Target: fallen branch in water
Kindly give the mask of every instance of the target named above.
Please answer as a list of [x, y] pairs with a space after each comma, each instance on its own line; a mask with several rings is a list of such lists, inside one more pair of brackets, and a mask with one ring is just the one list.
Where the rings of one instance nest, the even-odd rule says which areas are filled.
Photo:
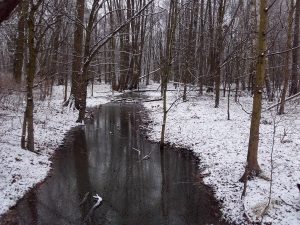
[[92, 209], [98, 207], [102, 201], [103, 199], [97, 194], [94, 196], [92, 197], [97, 199], [97, 201], [93, 207], [92, 208]]
[[90, 193], [88, 192], [87, 192], [80, 203], [79, 206], [83, 205], [86, 201]]
[[92, 197], [97, 199], [97, 201], [89, 211], [87, 215], [84, 220], [84, 223], [86, 223], [93, 213], [96, 208], [100, 205], [103, 199], [97, 194], [94, 196]]
[[147, 154], [140, 160], [138, 161], [140, 162], [144, 160], [146, 160], [150, 159], [150, 157], [152, 153], [154, 150], [151, 151]]
[[140, 155], [141, 153], [141, 151], [140, 150], [133, 147], [131, 148], [139, 153], [137, 154]]

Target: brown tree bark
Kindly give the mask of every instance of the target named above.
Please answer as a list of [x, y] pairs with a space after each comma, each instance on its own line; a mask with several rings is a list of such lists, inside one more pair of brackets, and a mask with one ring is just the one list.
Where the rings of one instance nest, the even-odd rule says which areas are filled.
[[[33, 114], [34, 109], [33, 92], [33, 84], [36, 71], [37, 49], [35, 41], [35, 14], [38, 8], [41, 4], [43, 0], [39, 0], [36, 4], [30, 2], [30, 8], [27, 21], [28, 33], [27, 41], [28, 43], [28, 61], [27, 65], [26, 84], [26, 90], [27, 94], [26, 99], [26, 107], [24, 117], [22, 134], [21, 141], [21, 147], [29, 150], [34, 152], [34, 137]], [[26, 132], [27, 134], [27, 141], [26, 138]]]
[[79, 116], [76, 122], [80, 122], [84, 121], [86, 108], [87, 88], [89, 80], [88, 73], [89, 65], [91, 61], [87, 61], [90, 56], [93, 27], [95, 23], [97, 16], [98, 11], [102, 7], [98, 4], [100, 0], [94, 0], [93, 3], [91, 11], [89, 17], [85, 35], [84, 44], [83, 60], [81, 62], [80, 66], [80, 70], [78, 74], [78, 82], [79, 80], [78, 86], [77, 95], [75, 95], [75, 106], [77, 101], [77, 103], [78, 103], [76, 108], [79, 110]]
[[25, 31], [26, 22], [26, 18], [28, 10], [28, 1], [24, 1], [20, 4], [19, 11], [18, 31], [18, 36], [16, 40], [16, 48], [15, 52], [14, 61], [13, 75], [16, 82], [19, 83], [21, 82], [22, 78], [23, 61], [24, 57], [24, 50], [26, 42]]
[[71, 91], [70, 96], [71, 98], [68, 100], [72, 99], [71, 95], [75, 98], [75, 106], [78, 110], [80, 108], [78, 100], [79, 100], [79, 92], [80, 86], [79, 88], [80, 80], [80, 71], [82, 67], [82, 63], [83, 41], [83, 25], [84, 17], [85, 1], [83, 0], [77, 0], [76, 5], [76, 19], [74, 35], [73, 48], [72, 70], [72, 80]]
[[260, 167], [257, 160], [258, 156], [259, 131], [260, 125], [262, 102], [262, 96], [264, 84], [265, 70], [266, 41], [267, 14], [268, 10], [267, 5], [267, 0], [260, 0], [260, 6], [259, 13], [260, 17], [258, 33], [257, 44], [258, 56], [256, 68], [256, 75], [254, 91], [253, 104], [251, 121], [250, 130], [249, 143], [248, 148], [247, 163], [244, 174], [240, 180], [246, 182], [250, 178], [258, 175], [261, 171]]
[[221, 55], [223, 51], [223, 22], [225, 11], [226, 0], [221, 0], [219, 1], [218, 14], [217, 22], [216, 37], [216, 42], [215, 61], [215, 72], [214, 76], [215, 82], [215, 108], [219, 108], [220, 96], [221, 74], [220, 62], [221, 60]]
[[175, 32], [177, 23], [178, 5], [178, 0], [173, 0], [175, 1], [170, 1], [169, 11], [168, 22], [167, 20], [167, 25], [166, 44], [164, 53], [161, 53], [162, 57], [162, 63], [161, 63], [163, 68], [161, 78], [162, 95], [163, 101], [163, 119], [161, 133], [160, 145], [160, 149], [163, 150], [164, 148], [165, 140], [164, 142], [165, 136], [165, 132], [167, 116], [167, 92], [167, 86], [171, 70], [171, 66], [172, 56], [173, 51], [172, 50], [175, 36]]
[[[108, 73], [109, 73], [111, 78], [111, 82], [112, 90], [117, 90], [116, 76], [115, 69], [115, 48], [116, 46], [115, 39], [114, 37], [110, 39], [109, 46], [109, 56], [110, 62], [108, 68], [109, 68]], [[107, 2], [108, 6], [109, 14], [110, 28], [110, 32], [114, 32], [113, 31], [115, 28], [115, 19], [114, 17], [112, 4], [111, 1], [111, 0]], [[106, 71], [105, 72], [106, 74]]]

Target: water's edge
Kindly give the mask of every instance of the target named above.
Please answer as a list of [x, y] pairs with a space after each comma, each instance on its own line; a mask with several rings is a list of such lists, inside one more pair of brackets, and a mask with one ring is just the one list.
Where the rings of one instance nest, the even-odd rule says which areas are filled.
[[[31, 193], [40, 189], [41, 185], [43, 185], [48, 179], [52, 177], [54, 168], [53, 169], [54, 161], [59, 160], [60, 154], [57, 152], [63, 151], [66, 144], [70, 139], [69, 137], [71, 132], [77, 128], [73, 128], [66, 133], [61, 145], [57, 150], [53, 152], [53, 154], [50, 159], [52, 163], [48, 174], [44, 180], [38, 183], [25, 194], [22, 198], [17, 201], [16, 205], [12, 207], [4, 214], [0, 218], [0, 225], [5, 225], [14, 224], [13, 222], [16, 216], [16, 211], [15, 209], [18, 204], [23, 201], [31, 198], [30, 193]], [[180, 148], [176, 147], [166, 144], [166, 151], [172, 151], [179, 152], [185, 157], [189, 159], [191, 163], [198, 167], [199, 167], [200, 159], [196, 156], [192, 150], [184, 148]], [[201, 172], [199, 168], [199, 178], [202, 189], [204, 186], [205, 190], [204, 191], [209, 195], [211, 200], [212, 200], [211, 205], [214, 205], [213, 209], [216, 217], [221, 218], [223, 217], [220, 211], [220, 207], [221, 203], [217, 201], [214, 197], [214, 193], [212, 188], [204, 184], [201, 177]], [[140, 127], [141, 133], [150, 143], [157, 144], [156, 142], [150, 140], [147, 135], [147, 131], [146, 127], [148, 118], [147, 110], [139, 104], [138, 108], [139, 108], [142, 113], [140, 116]], [[223, 221], [225, 223], [227, 222]]]

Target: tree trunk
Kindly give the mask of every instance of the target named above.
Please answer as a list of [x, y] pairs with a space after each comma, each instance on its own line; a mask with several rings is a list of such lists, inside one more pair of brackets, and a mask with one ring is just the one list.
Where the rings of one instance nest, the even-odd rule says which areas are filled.
[[167, 28], [167, 34], [166, 41], [165, 54], [163, 57], [163, 61], [162, 63], [163, 67], [162, 82], [161, 86], [162, 86], [163, 108], [163, 119], [161, 132], [160, 149], [163, 150], [165, 142], [164, 143], [165, 136], [165, 132], [167, 116], [167, 103], [166, 105], [167, 97], [167, 88], [168, 80], [170, 75], [171, 65], [172, 55], [172, 51], [175, 35], [176, 26], [177, 22], [177, 8], [178, 0], [173, 0], [175, 1], [170, 1], [170, 5], [169, 12]]
[[16, 40], [16, 46], [14, 62], [13, 75], [16, 82], [19, 83], [21, 82], [22, 78], [23, 61], [24, 57], [24, 48], [26, 43], [25, 32], [26, 17], [28, 12], [28, 5], [29, 7], [28, 1], [22, 1], [19, 8], [19, 12], [18, 31], [18, 36]]
[[263, 89], [264, 85], [265, 69], [266, 39], [267, 14], [268, 10], [267, 5], [267, 0], [260, 0], [260, 18], [258, 34], [257, 46], [258, 52], [258, 56], [256, 68], [256, 75], [254, 91], [253, 104], [252, 115], [251, 120], [249, 142], [248, 148], [247, 163], [243, 177], [242, 175], [241, 181], [245, 182], [247, 180], [251, 177], [258, 175], [261, 171], [257, 160], [258, 156], [259, 131], [260, 126], [262, 97]]
[[219, 107], [220, 95], [221, 75], [221, 70], [220, 66], [221, 56], [223, 49], [223, 31], [222, 33], [223, 27], [222, 29], [223, 23], [223, 19], [224, 17], [226, 0], [220, 0], [219, 2], [218, 15], [217, 23], [216, 36], [216, 42], [215, 61], [215, 72], [214, 76], [215, 82], [215, 108], [217, 108]]
[[297, 67], [298, 63], [298, 53], [299, 49], [295, 47], [297, 47], [299, 44], [299, 38], [300, 20], [300, 0], [296, 0], [295, 14], [294, 33], [293, 48], [296, 48], [292, 52], [292, 68], [291, 85], [289, 95], [291, 96], [297, 93], [298, 91], [298, 71]]
[[84, 19], [84, 11], [85, 1], [83, 0], [77, 0], [76, 5], [76, 19], [74, 35], [73, 48], [72, 70], [72, 82], [71, 91], [69, 99], [75, 98], [75, 106], [78, 110], [79, 108], [80, 88], [79, 83], [80, 85], [80, 77], [82, 73], [81, 68], [82, 70], [82, 60], [83, 38], [83, 26], [82, 26]]
[[[284, 82], [282, 91], [281, 96], [280, 106], [278, 114], [281, 115], [284, 113], [285, 102], [286, 94], [288, 87], [288, 83], [290, 75], [289, 65], [290, 61], [290, 52], [287, 52], [285, 56], [284, 75]], [[293, 18], [294, 5], [294, 1], [290, 0], [290, 9], [288, 18], [288, 22], [287, 41], [287, 49], [291, 49], [292, 28]]]
[[[24, 147], [30, 151], [34, 151], [34, 138], [33, 115], [34, 106], [33, 97], [33, 86], [34, 78], [36, 70], [36, 64], [37, 52], [35, 44], [35, 13], [36, 9], [37, 9], [35, 5], [31, 4], [31, 8], [29, 14], [27, 22], [28, 30], [28, 52], [29, 56], [28, 60], [27, 69], [26, 84], [27, 82], [26, 89], [27, 93], [25, 114], [24, 118], [21, 143], [21, 147]], [[24, 138], [26, 135], [27, 132], [27, 140]]]

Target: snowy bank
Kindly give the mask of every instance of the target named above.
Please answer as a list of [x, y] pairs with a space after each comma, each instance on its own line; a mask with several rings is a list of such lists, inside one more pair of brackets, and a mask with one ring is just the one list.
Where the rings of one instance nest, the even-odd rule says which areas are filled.
[[[50, 158], [53, 154], [55, 150], [61, 144], [65, 134], [72, 127], [79, 125], [75, 123], [79, 113], [62, 106], [63, 95], [64, 91], [62, 86], [55, 86], [52, 97], [42, 101], [35, 101], [34, 122], [35, 149], [38, 153], [34, 153], [20, 148], [20, 143], [24, 110], [25, 107], [24, 96], [20, 94], [14, 94], [5, 96], [2, 100], [2, 106], [0, 109], [0, 123], [1, 127], [0, 134], [0, 197], [1, 201], [0, 208], [0, 215], [6, 212], [12, 206], [31, 188], [36, 184], [43, 180], [47, 175], [51, 166]], [[87, 106], [92, 107], [107, 103], [111, 97], [111, 90], [109, 85], [100, 84], [94, 86], [93, 98], [89, 87], [88, 92]]]
[[[230, 107], [231, 120], [227, 120], [227, 99], [222, 97], [219, 108], [214, 108], [214, 96], [206, 95], [199, 98], [195, 92], [189, 96], [189, 102], [180, 101], [168, 112], [166, 132], [166, 141], [174, 145], [191, 149], [199, 157], [201, 162], [200, 166], [203, 170], [204, 182], [213, 188], [217, 199], [221, 202], [222, 210], [225, 220], [239, 224], [247, 224], [253, 221], [257, 222], [261, 220], [261, 214], [268, 202], [270, 182], [261, 178], [257, 178], [248, 182], [246, 197], [242, 201], [241, 196], [244, 185], [238, 181], [243, 174], [246, 160], [249, 135], [250, 119], [250, 114], [252, 107], [252, 97], [239, 97], [240, 104], [235, 103], [232, 96]], [[271, 154], [274, 126], [274, 120], [276, 125], [275, 141], [273, 159], [273, 179], [271, 201], [269, 208], [263, 220], [264, 223], [296, 225], [300, 224], [300, 196], [296, 184], [300, 182], [300, 108], [299, 99], [287, 104], [285, 115], [279, 116], [273, 111], [264, 111], [262, 115], [260, 135], [259, 154], [259, 163], [266, 176], [270, 177]], [[148, 134], [152, 140], [159, 142], [162, 117], [162, 100], [143, 103], [149, 112], [150, 122], [148, 129]], [[175, 101], [180, 93], [172, 91], [168, 93], [168, 105]], [[148, 92], [149, 97], [160, 98], [160, 90], [156, 92]], [[148, 88], [154, 90], [153, 86]]]

